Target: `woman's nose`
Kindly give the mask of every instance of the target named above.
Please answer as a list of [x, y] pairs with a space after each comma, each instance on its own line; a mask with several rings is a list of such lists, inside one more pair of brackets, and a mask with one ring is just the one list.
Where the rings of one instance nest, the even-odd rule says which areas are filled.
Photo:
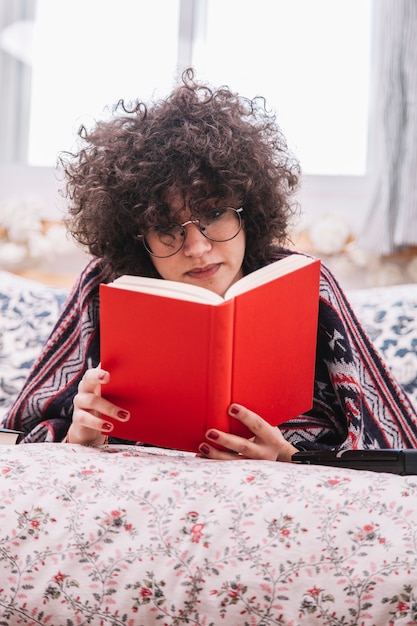
[[212, 246], [212, 242], [203, 235], [200, 230], [197, 224], [189, 223], [186, 227], [186, 233], [183, 251], [186, 256], [201, 256], [205, 253], [211, 250]]

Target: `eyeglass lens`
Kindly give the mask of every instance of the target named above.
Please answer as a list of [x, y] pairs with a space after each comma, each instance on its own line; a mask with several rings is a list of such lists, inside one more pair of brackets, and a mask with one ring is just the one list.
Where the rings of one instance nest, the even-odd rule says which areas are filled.
[[186, 235], [186, 224], [191, 223], [196, 225], [200, 231], [207, 239], [218, 242], [224, 242], [234, 238], [239, 232], [241, 228], [241, 220], [240, 213], [242, 209], [224, 208], [213, 210], [198, 219], [193, 219], [183, 225], [174, 223], [160, 224], [149, 229], [144, 240], [145, 246], [149, 253], [153, 255], [161, 258], [170, 256], [178, 252], [182, 247], [184, 243]]

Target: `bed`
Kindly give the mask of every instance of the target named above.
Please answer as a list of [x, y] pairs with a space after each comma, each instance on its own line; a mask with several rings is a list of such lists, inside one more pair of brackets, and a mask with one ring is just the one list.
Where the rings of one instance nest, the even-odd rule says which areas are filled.
[[[254, 461], [222, 462], [199, 459], [192, 454], [149, 448], [113, 445], [94, 448], [64, 444], [34, 444], [23, 446], [0, 446], [0, 624], [138, 626], [187, 624], [252, 626], [283, 625], [404, 626], [417, 623], [417, 477], [334, 468]], [[5, 414], [56, 319], [67, 292], [0, 271], [0, 418]], [[417, 403], [417, 284], [349, 292], [350, 299], [360, 320], [413, 401]]]

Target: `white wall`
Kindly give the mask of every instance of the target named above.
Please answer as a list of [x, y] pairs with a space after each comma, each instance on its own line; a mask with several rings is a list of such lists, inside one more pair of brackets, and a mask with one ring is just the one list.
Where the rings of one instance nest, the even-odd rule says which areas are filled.
[[[350, 228], [352, 236], [356, 235], [360, 228], [369, 203], [370, 189], [369, 178], [350, 176], [320, 176], [304, 175], [297, 198], [301, 206], [301, 217], [298, 224], [299, 229], [308, 228], [313, 223], [323, 217], [330, 215], [342, 216]], [[33, 199], [42, 207], [42, 218], [49, 220], [62, 220], [66, 207], [65, 200], [60, 194], [63, 182], [54, 168], [29, 166], [28, 165], [0, 165], [0, 211], [3, 202]], [[75, 243], [70, 257], [61, 258], [55, 268], [51, 268], [50, 271], [77, 271], [84, 265], [86, 258], [85, 254]]]
[[35, 198], [41, 200], [44, 207], [44, 213], [42, 217], [52, 220], [60, 220], [65, 209], [65, 203], [63, 199], [59, 194], [59, 189], [62, 183], [57, 180], [57, 173], [53, 168], [43, 167], [32, 167], [27, 165], [13, 164], [2, 164], [0, 167], [0, 204], [11, 199], [26, 198]]
[[371, 192], [371, 181], [369, 176], [318, 176], [306, 175], [303, 179], [298, 198], [304, 213], [305, 222], [308, 226], [313, 221], [330, 214], [342, 215], [349, 225], [353, 236], [357, 235], [361, 227], [370, 202]]
[[[25, 165], [12, 164], [14, 165], [0, 165], [0, 224], [2, 205], [10, 202], [17, 203], [21, 200], [23, 204], [27, 202], [33, 202], [40, 207], [42, 219], [53, 221], [61, 221], [65, 212], [65, 199], [58, 193], [63, 184], [58, 178], [57, 172], [54, 168], [42, 167], [33, 167]], [[56, 255], [52, 262], [42, 261], [37, 267], [40, 271], [54, 273], [78, 273], [85, 265], [89, 257], [84, 251], [70, 239], [67, 242], [64, 238], [64, 246]]]
[[[321, 217], [330, 213], [345, 215], [351, 225], [352, 229], [356, 234], [361, 225], [370, 200], [370, 182], [368, 177], [352, 176], [321, 176], [305, 175], [298, 195], [299, 201], [303, 209], [307, 222]], [[43, 201], [45, 219], [60, 220], [65, 209], [65, 200], [60, 196], [59, 191], [63, 184], [55, 168], [41, 167], [35, 167], [15, 164], [11, 165], [0, 165], [0, 203], [11, 198], [37, 197]]]

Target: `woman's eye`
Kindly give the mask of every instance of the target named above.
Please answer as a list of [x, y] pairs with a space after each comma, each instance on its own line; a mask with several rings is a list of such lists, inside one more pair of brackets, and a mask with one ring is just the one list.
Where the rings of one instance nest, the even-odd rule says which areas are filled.
[[208, 221], [211, 222], [215, 221], [221, 218], [224, 214], [226, 210], [225, 208], [216, 208], [218, 209], [214, 209], [208, 213], [207, 218]]

